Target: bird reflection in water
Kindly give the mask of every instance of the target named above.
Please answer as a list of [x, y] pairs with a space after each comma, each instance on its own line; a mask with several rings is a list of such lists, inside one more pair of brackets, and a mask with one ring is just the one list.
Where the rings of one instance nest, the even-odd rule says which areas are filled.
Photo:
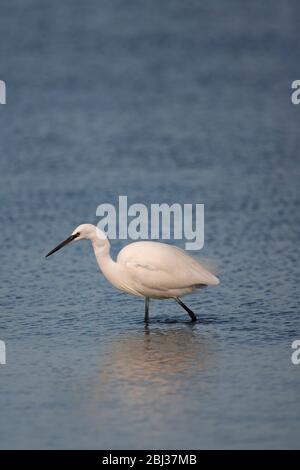
[[167, 325], [166, 329], [153, 328], [146, 325], [144, 332], [139, 331], [123, 333], [111, 344], [111, 348], [108, 352], [107, 359], [102, 366], [102, 370], [99, 374], [98, 389], [97, 393], [101, 395], [108, 393], [111, 398], [115, 395], [116, 400], [126, 401], [127, 405], [132, 404], [149, 404], [165, 397], [169, 400], [172, 395], [188, 393], [189, 388], [193, 383], [198, 385], [201, 381], [199, 376], [207, 370], [213, 359], [212, 354], [213, 348], [212, 341], [208, 334], [199, 332], [199, 328], [195, 329], [190, 325], [186, 328], [171, 327]]

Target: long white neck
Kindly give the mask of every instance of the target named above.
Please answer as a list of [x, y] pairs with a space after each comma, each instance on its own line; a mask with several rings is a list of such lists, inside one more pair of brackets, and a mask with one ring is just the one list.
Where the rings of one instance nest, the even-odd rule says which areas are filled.
[[102, 231], [99, 235], [99, 229], [95, 228], [95, 232], [90, 238], [98, 265], [102, 272], [105, 277], [116, 287], [120, 289], [121, 288], [120, 281], [120, 271], [122, 268], [111, 258], [110, 253], [110, 243]]
[[97, 262], [99, 266], [105, 275], [104, 271], [107, 264], [110, 260], [113, 264], [114, 262], [110, 255], [110, 244], [107, 238], [104, 233], [95, 227], [95, 231], [94, 232], [90, 237], [91, 242], [93, 247]]

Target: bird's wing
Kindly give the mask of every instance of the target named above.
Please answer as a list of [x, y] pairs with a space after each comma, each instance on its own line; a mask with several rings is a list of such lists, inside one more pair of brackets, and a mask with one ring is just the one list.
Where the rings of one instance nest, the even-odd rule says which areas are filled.
[[125, 266], [128, 272], [135, 281], [149, 288], [162, 290], [167, 289], [175, 289], [201, 285], [216, 285], [220, 282], [215, 276], [206, 269], [197, 261], [180, 249], [167, 244], [155, 242], [137, 242], [126, 246], [119, 254], [117, 262]]

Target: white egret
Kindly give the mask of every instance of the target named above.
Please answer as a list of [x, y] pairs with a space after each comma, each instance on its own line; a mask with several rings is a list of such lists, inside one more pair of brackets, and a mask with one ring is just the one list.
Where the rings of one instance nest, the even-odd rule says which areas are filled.
[[145, 298], [145, 322], [149, 321], [149, 299], [163, 299], [174, 298], [179, 305], [185, 309], [193, 321], [197, 321], [196, 314], [181, 301], [180, 297], [192, 292], [196, 289], [219, 284], [219, 279], [207, 269], [181, 249], [164, 243], [149, 241], [141, 241], [132, 243], [122, 248], [115, 262], [110, 255], [110, 244], [105, 234], [93, 224], [83, 224], [78, 226], [68, 238], [57, 246], [46, 255], [46, 258], [71, 242], [82, 240], [90, 240], [100, 269], [108, 281], [115, 287], [129, 294]]

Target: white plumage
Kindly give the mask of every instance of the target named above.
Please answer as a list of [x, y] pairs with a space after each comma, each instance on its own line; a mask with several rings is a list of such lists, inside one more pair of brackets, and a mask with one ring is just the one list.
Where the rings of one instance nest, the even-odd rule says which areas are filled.
[[140, 295], [147, 296], [154, 298], [167, 298], [185, 295], [198, 287], [205, 285], [215, 285], [219, 284], [219, 280], [199, 263], [182, 250], [174, 246], [163, 243], [147, 241], [131, 243], [122, 249], [117, 258], [117, 262], [125, 267], [128, 274]]
[[91, 241], [99, 267], [108, 281], [117, 288], [129, 294], [145, 297], [145, 320], [148, 321], [149, 315], [149, 298], [161, 299], [174, 298], [191, 316], [192, 320], [196, 320], [195, 314], [178, 298], [187, 294], [198, 288], [210, 285], [218, 285], [220, 280], [205, 267], [182, 250], [177, 247], [163, 243], [148, 241], [135, 242], [128, 245], [121, 250], [115, 263], [110, 256], [110, 244], [104, 233], [92, 224], [84, 224], [77, 227], [73, 232], [71, 236], [46, 255], [49, 256], [70, 242], [86, 239]]

